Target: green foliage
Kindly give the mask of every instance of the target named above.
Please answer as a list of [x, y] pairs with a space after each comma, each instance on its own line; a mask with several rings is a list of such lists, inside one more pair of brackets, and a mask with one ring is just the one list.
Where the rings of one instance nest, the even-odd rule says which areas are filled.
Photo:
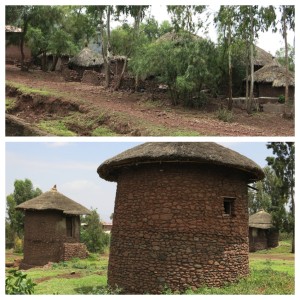
[[95, 253], [95, 252], [102, 253], [103, 253], [105, 249], [109, 244], [110, 240], [110, 236], [104, 232], [100, 223], [100, 218], [98, 214], [96, 209], [92, 210], [91, 209], [91, 214], [86, 216], [82, 219], [82, 222], [87, 224], [81, 229], [81, 242], [85, 243], [87, 247], [88, 251]]
[[27, 279], [27, 274], [17, 270], [11, 270], [9, 271], [8, 272], [8, 276], [6, 277], [5, 284], [5, 294], [10, 295], [30, 295], [34, 293], [34, 288], [37, 284], [33, 283], [31, 279]]
[[14, 252], [17, 253], [22, 253], [23, 251], [23, 240], [17, 236], [15, 237], [14, 246]]
[[278, 102], [282, 104], [285, 103], [285, 96], [284, 95], [280, 95], [278, 98]]
[[[294, 72], [295, 70], [295, 49], [292, 45], [288, 44], [288, 67], [291, 72]], [[276, 51], [275, 56], [277, 60], [280, 64], [284, 66], [286, 65], [285, 52], [285, 48], [280, 48], [280, 49]]]
[[[168, 85], [173, 105], [182, 103], [188, 106], [201, 106], [204, 98], [201, 90], [206, 89], [214, 90], [216, 88], [217, 72], [214, 58], [216, 53], [215, 46], [211, 41], [197, 38], [189, 33], [183, 32], [177, 34], [173, 40], [161, 40], [152, 43], [141, 48], [136, 56], [129, 63], [135, 74], [146, 76], [155, 74], [159, 81]], [[193, 99], [201, 99], [201, 101], [193, 101]]]
[[[24, 218], [23, 212], [15, 210], [16, 206], [26, 201], [36, 197], [43, 192], [38, 188], [34, 188], [32, 182], [28, 179], [23, 180], [15, 180], [14, 185], [14, 190], [13, 194], [8, 195], [6, 201], [6, 211], [8, 216], [6, 226], [10, 226], [11, 237], [15, 238], [17, 235], [20, 239], [23, 236]], [[10, 241], [7, 240], [6, 242], [14, 242], [14, 240]]]
[[227, 122], [232, 122], [233, 120], [234, 115], [233, 115], [232, 111], [229, 110], [225, 108], [219, 108], [216, 113], [217, 118], [222, 121]]

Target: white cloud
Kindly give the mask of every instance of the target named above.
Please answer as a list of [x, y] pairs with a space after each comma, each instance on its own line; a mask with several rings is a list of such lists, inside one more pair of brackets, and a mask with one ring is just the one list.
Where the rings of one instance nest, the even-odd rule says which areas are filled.
[[70, 144], [69, 142], [54, 142], [50, 143], [46, 143], [46, 145], [50, 148], [55, 148], [64, 147]]

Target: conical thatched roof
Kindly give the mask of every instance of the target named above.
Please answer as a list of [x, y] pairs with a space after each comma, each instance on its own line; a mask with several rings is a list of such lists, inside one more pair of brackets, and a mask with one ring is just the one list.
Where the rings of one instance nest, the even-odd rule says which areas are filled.
[[263, 66], [267, 64], [272, 63], [273, 59], [273, 55], [267, 52], [261, 48], [257, 46], [255, 46], [254, 53], [254, 65], [261, 66]]
[[70, 199], [57, 191], [55, 186], [51, 190], [42, 194], [37, 197], [22, 203], [16, 207], [16, 209], [23, 210], [56, 210], [61, 211], [65, 214], [76, 215], [81, 215], [90, 214], [90, 211], [86, 208], [78, 203]]
[[261, 168], [256, 163], [244, 156], [234, 151], [215, 143], [203, 142], [157, 142], [153, 143], [149, 142], [135, 147], [126, 151], [112, 158], [107, 160], [98, 167], [97, 172], [101, 178], [111, 181], [117, 181], [118, 172], [121, 168], [126, 167], [143, 164], [153, 163], [157, 162], [180, 163], [207, 164], [223, 166], [240, 170], [247, 174], [250, 182], [260, 180], [264, 178], [264, 174]]
[[176, 32], [177, 31], [172, 31], [166, 33], [157, 39], [157, 42], [164, 42], [168, 41], [177, 42], [182, 42], [184, 39], [184, 37], [189, 37], [194, 41], [200, 40], [203, 39], [199, 36], [190, 32], [186, 31]]
[[249, 227], [251, 227], [263, 229], [268, 229], [273, 227], [272, 220], [272, 216], [268, 213], [263, 210], [261, 210], [256, 213], [250, 216], [249, 219]]
[[[275, 60], [273, 60], [273, 61], [255, 72], [254, 73], [254, 81], [257, 82], [261, 82], [272, 83], [273, 88], [274, 87], [279, 87], [284, 86], [285, 88], [286, 82], [286, 69]], [[288, 74], [288, 82], [289, 86], [294, 86], [295, 84], [295, 80], [294, 75], [293, 73], [289, 71]], [[250, 76], [249, 79], [250, 81]]]
[[100, 54], [93, 51], [86, 47], [87, 48], [82, 49], [79, 54], [70, 59], [69, 63], [70, 67], [72, 65], [82, 67], [92, 67], [101, 66], [103, 63], [103, 58]]

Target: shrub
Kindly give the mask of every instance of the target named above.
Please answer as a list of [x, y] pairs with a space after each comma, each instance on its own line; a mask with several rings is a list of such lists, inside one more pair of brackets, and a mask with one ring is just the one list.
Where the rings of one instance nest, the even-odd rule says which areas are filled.
[[34, 293], [34, 289], [35, 283], [33, 283], [31, 279], [27, 279], [27, 274], [17, 270], [12, 270], [8, 271], [9, 275], [6, 277], [5, 284], [5, 293], [8, 295], [23, 295], [28, 294], [30, 295]]
[[223, 121], [226, 122], [232, 122], [233, 118], [233, 113], [225, 108], [219, 108], [217, 112], [216, 111], [216, 115], [218, 119]]
[[21, 238], [17, 237], [16, 237], [14, 241], [14, 252], [17, 253], [22, 253], [23, 251], [23, 240]]
[[280, 95], [278, 98], [278, 102], [281, 103], [285, 103], [285, 96], [284, 95]]

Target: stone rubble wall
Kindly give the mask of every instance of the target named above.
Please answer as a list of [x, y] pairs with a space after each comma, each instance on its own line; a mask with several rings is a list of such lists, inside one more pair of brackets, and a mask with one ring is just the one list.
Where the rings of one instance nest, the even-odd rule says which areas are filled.
[[[243, 175], [232, 170], [204, 165], [164, 164], [156, 165], [144, 165], [128, 168], [119, 174], [114, 215], [114, 222], [112, 230], [108, 275], [108, 285], [122, 287], [124, 293], [160, 293], [166, 286], [174, 290], [182, 291], [188, 287], [197, 288], [204, 285], [211, 286], [221, 286], [227, 282], [235, 282], [238, 278], [247, 276], [249, 272], [248, 255], [248, 219], [247, 187], [246, 180]], [[236, 197], [234, 205], [234, 216], [224, 215], [224, 197]]]
[[63, 248], [61, 260], [64, 261], [70, 260], [73, 258], [78, 258], [83, 259], [87, 257], [88, 253], [87, 249], [85, 244], [81, 243], [64, 243], [63, 246]]

